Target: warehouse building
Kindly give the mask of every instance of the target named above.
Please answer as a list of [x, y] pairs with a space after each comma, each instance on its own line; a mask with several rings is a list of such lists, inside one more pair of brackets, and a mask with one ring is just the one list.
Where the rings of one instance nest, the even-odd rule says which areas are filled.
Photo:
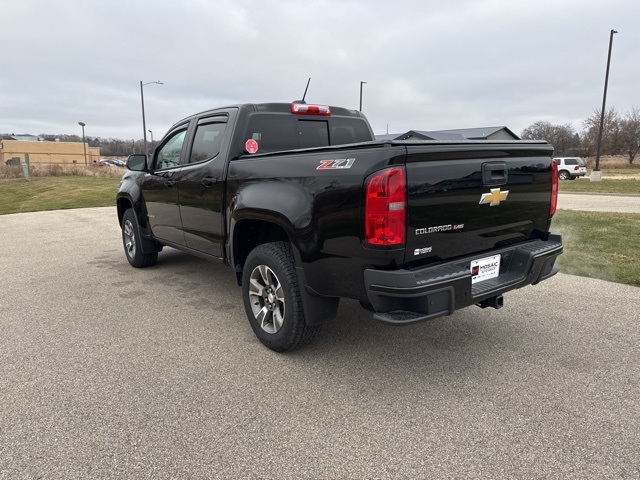
[[86, 150], [86, 164], [91, 164], [100, 161], [100, 149], [96, 147], [90, 147], [86, 144], [75, 142], [24, 141], [13, 138], [0, 140], [0, 165], [18, 162], [11, 159], [20, 158], [21, 163], [25, 161], [25, 154], [29, 154], [29, 162], [32, 164], [70, 164], [85, 165], [85, 148]]

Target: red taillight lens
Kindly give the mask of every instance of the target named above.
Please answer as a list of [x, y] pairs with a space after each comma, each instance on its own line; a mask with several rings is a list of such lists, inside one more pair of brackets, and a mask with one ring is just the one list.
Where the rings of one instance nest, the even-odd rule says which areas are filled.
[[579, 169], [579, 166], [575, 166], [574, 169], [576, 171], [580, 170]]
[[404, 168], [391, 168], [378, 173], [369, 178], [366, 184], [365, 227], [365, 239], [368, 244], [390, 246], [403, 244], [405, 240], [406, 200], [406, 185]]
[[553, 161], [551, 162], [552, 172], [552, 184], [551, 197], [550, 212], [550, 216], [553, 216], [556, 212], [558, 196], [558, 187], [559, 189], [558, 180], [558, 165]]

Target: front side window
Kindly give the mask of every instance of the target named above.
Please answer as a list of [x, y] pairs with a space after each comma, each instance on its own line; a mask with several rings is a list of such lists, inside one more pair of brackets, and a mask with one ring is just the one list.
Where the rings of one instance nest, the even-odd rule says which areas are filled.
[[155, 163], [155, 169], [159, 170], [171, 168], [178, 166], [180, 163], [180, 157], [186, 133], [186, 129], [177, 131], [170, 136], [158, 150]]

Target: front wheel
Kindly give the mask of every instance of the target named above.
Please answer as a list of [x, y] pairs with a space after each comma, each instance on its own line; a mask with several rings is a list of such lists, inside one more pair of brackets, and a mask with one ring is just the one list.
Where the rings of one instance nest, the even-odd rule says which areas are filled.
[[154, 265], [157, 261], [158, 253], [156, 252], [146, 254], [142, 252], [141, 243], [141, 238], [139, 228], [135, 214], [132, 209], [127, 209], [123, 215], [122, 224], [122, 236], [124, 249], [127, 259], [132, 266], [138, 268], [150, 266]]
[[288, 242], [275, 242], [260, 245], [250, 252], [243, 268], [242, 288], [245, 310], [254, 333], [263, 344], [274, 351], [281, 352], [290, 351], [300, 346], [310, 343], [320, 327], [319, 325], [311, 326], [306, 325], [299, 285], [295, 269], [295, 262], [291, 246]]

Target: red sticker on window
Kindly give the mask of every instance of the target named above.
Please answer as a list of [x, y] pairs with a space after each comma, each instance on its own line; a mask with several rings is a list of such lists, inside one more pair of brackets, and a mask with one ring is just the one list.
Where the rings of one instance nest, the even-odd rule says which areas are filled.
[[253, 139], [248, 139], [245, 144], [245, 150], [250, 154], [256, 153], [258, 150], [258, 143]]

